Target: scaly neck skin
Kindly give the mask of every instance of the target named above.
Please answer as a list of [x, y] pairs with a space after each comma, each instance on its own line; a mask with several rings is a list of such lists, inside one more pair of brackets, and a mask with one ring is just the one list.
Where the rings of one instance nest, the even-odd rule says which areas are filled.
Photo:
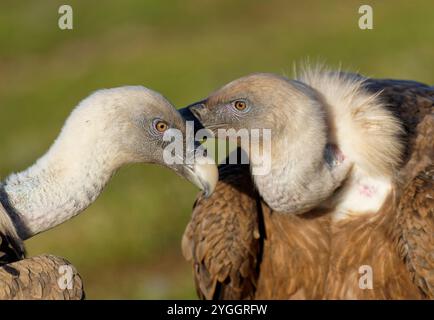
[[14, 212], [11, 216], [20, 237], [24, 240], [64, 222], [70, 219], [88, 207], [100, 194], [112, 175], [121, 164], [113, 160], [114, 156], [105, 140], [94, 137], [71, 137], [64, 131], [49, 151], [32, 166], [25, 171], [9, 176], [5, 182], [4, 187], [8, 204]]

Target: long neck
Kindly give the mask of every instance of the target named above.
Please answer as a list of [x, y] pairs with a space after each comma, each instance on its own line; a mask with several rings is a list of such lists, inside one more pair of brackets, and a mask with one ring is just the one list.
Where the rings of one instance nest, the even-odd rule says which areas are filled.
[[12, 219], [21, 238], [26, 239], [62, 223], [73, 217], [85, 209], [97, 198], [118, 166], [113, 160], [113, 154], [108, 153], [103, 141], [96, 141], [82, 137], [72, 137], [64, 132], [46, 154], [33, 165], [25, 171], [9, 176], [3, 186], [4, 194], [2, 202], [6, 202]]
[[[277, 211], [284, 212], [292, 210], [291, 204], [300, 200], [297, 199], [304, 197], [303, 191], [307, 191], [309, 183], [313, 180], [318, 178], [315, 175], [324, 163], [324, 153], [327, 142], [327, 132], [325, 120], [320, 112], [317, 116], [307, 117], [307, 119], [299, 124], [301, 127], [295, 130], [289, 126], [285, 126], [284, 131], [271, 136], [271, 152], [267, 155], [262, 155], [262, 157], [270, 157], [266, 160], [271, 164], [269, 172], [265, 174], [256, 175], [252, 172], [255, 184], [260, 194], [270, 207]], [[255, 166], [264, 161], [264, 159], [251, 156], [251, 165]]]

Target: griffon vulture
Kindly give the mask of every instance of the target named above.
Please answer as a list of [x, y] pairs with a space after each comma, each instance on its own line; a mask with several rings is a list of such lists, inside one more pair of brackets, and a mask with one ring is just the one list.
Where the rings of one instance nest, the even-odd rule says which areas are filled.
[[[200, 298], [208, 299], [434, 299], [434, 87], [411, 81], [367, 79], [357, 75], [316, 70], [306, 72], [296, 80], [265, 74], [256, 74], [233, 81], [200, 102], [181, 111], [188, 121], [193, 115], [206, 127], [218, 134], [218, 128], [272, 128], [271, 171], [265, 175], [252, 177], [249, 166], [225, 164], [219, 167], [220, 179], [213, 195], [207, 199], [199, 195], [182, 241], [183, 255], [193, 264], [196, 287]], [[249, 160], [253, 166], [256, 160], [252, 154]]]
[[[198, 186], [207, 193], [212, 193], [218, 177], [217, 167], [213, 164], [197, 163], [188, 164], [184, 161], [171, 163], [164, 161], [164, 149], [168, 144], [164, 137], [165, 132], [170, 129], [178, 129], [185, 136], [185, 123], [174, 107], [160, 94], [140, 86], [132, 86], [97, 91], [79, 104], [67, 120], [59, 136], [48, 152], [29, 168], [19, 173], [11, 174], [0, 186], [0, 282], [0, 299], [23, 298], [79, 298], [83, 296], [81, 281], [76, 281], [73, 290], [66, 293], [58, 287], [59, 272], [58, 267], [63, 264], [69, 264], [62, 259], [51, 256], [43, 256], [24, 260], [24, 251], [22, 241], [51, 228], [70, 219], [85, 209], [96, 199], [117, 169], [128, 163], [154, 163], [168, 167]], [[75, 271], [74, 276], [80, 280]]]

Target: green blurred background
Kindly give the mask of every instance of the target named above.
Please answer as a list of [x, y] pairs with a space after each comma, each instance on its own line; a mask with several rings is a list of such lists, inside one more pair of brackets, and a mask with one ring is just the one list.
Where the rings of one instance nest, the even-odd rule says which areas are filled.
[[[130, 84], [141, 84], [161, 92], [179, 107], [206, 96], [210, 91], [235, 78], [253, 72], [262, 71], [292, 74], [293, 62], [299, 62], [308, 57], [313, 61], [320, 59], [333, 66], [337, 65], [375, 77], [407, 78], [434, 84], [434, 1], [270, 1], [214, 1], [194, 0], [172, 1], [115, 0], [107, 1], [24, 1], [0, 0], [0, 177], [4, 178], [8, 173], [26, 168], [47, 150], [73, 107], [83, 98], [96, 89]], [[118, 172], [103, 194], [86, 212], [63, 225], [27, 241], [28, 254], [51, 253], [65, 257], [75, 265], [83, 276], [89, 299], [122, 298], [144, 299], [153, 298], [196, 298], [190, 266], [181, 256], [180, 243], [197, 189], [171, 172], [155, 166], [133, 165]], [[61, 31], [57, 26], [60, 4], [70, 4], [74, 11], [74, 30]], [[358, 7], [363, 4], [371, 4], [374, 10], [374, 30], [358, 29]]]

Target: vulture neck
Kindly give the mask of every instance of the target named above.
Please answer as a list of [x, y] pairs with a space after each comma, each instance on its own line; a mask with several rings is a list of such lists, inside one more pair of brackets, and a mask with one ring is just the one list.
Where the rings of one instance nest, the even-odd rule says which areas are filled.
[[46, 154], [25, 171], [9, 176], [2, 187], [3, 191], [0, 195], [0, 199], [8, 211], [20, 237], [24, 240], [44, 231], [54, 227], [70, 219], [88, 207], [98, 196], [121, 163], [112, 159], [116, 159], [112, 146], [108, 143], [108, 139], [102, 139], [85, 129], [72, 132], [65, 127], [60, 136]]
[[254, 152], [251, 156], [251, 166], [260, 166], [265, 161], [271, 164], [269, 172], [265, 174], [256, 175], [252, 172], [253, 177], [257, 188], [266, 203], [273, 209], [280, 212], [290, 212], [294, 209], [292, 205], [297, 198], [304, 197], [302, 194], [309, 191], [309, 185], [313, 179], [317, 179], [315, 172], [324, 167], [327, 142], [327, 126], [323, 111], [319, 108], [311, 108], [312, 114], [301, 123], [302, 128], [296, 128], [297, 134], [294, 134], [294, 128], [290, 126], [286, 126], [281, 133], [272, 136], [271, 152], [267, 155], [264, 152], [260, 157], [256, 158]]

